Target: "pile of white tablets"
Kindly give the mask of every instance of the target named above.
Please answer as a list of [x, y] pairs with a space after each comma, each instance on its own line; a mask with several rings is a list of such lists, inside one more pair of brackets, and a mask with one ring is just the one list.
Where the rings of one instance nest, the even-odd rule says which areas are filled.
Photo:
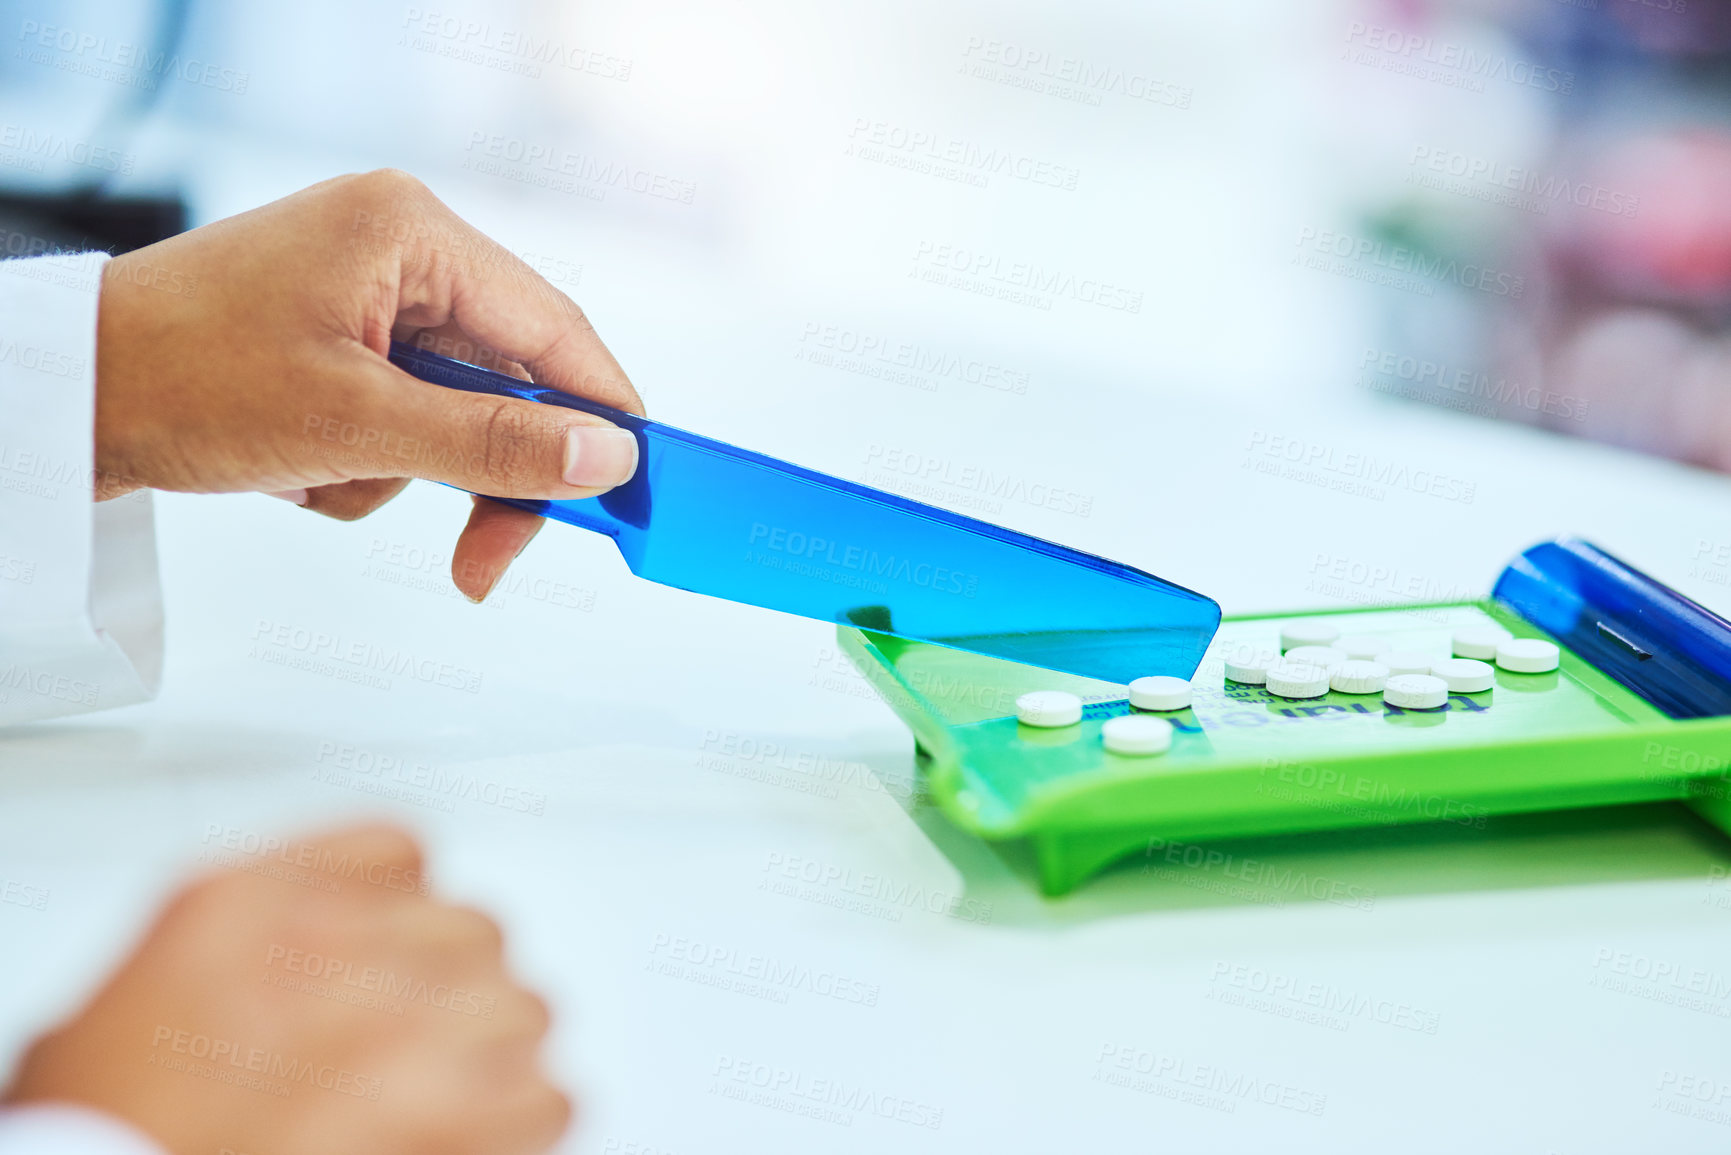
[[[1296, 700], [1319, 698], [1331, 691], [1352, 695], [1380, 693], [1387, 706], [1416, 710], [1443, 708], [1450, 693], [1469, 694], [1491, 690], [1495, 681], [1495, 666], [1512, 673], [1544, 673], [1558, 669], [1561, 653], [1555, 644], [1541, 639], [1515, 638], [1499, 625], [1466, 626], [1453, 632], [1450, 657], [1438, 658], [1419, 651], [1396, 651], [1388, 640], [1371, 635], [1342, 637], [1337, 627], [1324, 622], [1293, 622], [1281, 630], [1278, 647], [1252, 643], [1234, 647], [1224, 655], [1224, 676], [1231, 682], [1264, 686], [1271, 695]], [[1125, 757], [1166, 753], [1173, 740], [1173, 725], [1151, 713], [1141, 712], [1108, 719], [1100, 729], [1105, 750]], [[1059, 729], [1080, 724], [1083, 716], [1083, 699], [1067, 691], [1033, 691], [1016, 698], [1017, 722], [1039, 729]], [[1184, 678], [1151, 675], [1129, 683], [1129, 704], [1135, 711], [1174, 712], [1190, 707], [1193, 686]]]
[[1224, 656], [1225, 677], [1232, 682], [1263, 686], [1274, 696], [1300, 700], [1320, 697], [1331, 691], [1344, 694], [1382, 694], [1386, 704], [1407, 709], [1435, 709], [1445, 705], [1449, 694], [1490, 691], [1495, 681], [1494, 664], [1511, 673], [1544, 673], [1558, 668], [1561, 653], [1555, 644], [1541, 639], [1516, 639], [1503, 627], [1490, 624], [1464, 627], [1453, 632], [1450, 658], [1437, 658], [1419, 651], [1398, 651], [1385, 639], [1370, 635], [1342, 637], [1338, 628], [1327, 622], [1305, 621], [1290, 623], [1280, 631], [1279, 648], [1251, 643], [1235, 647]]

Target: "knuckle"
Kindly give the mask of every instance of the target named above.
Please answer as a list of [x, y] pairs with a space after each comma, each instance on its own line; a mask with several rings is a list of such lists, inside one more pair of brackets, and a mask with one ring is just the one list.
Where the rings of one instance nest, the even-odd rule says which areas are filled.
[[437, 213], [438, 199], [424, 183], [409, 173], [396, 169], [382, 168], [366, 172], [350, 174], [332, 181], [330, 195], [337, 210], [338, 221], [343, 229], [352, 232], [357, 221], [366, 217], [383, 228], [392, 240], [402, 240], [412, 236], [421, 225], [417, 223]]
[[184, 886], [171, 902], [170, 910], [181, 917], [196, 919], [219, 913], [238, 899], [243, 891], [251, 889], [247, 876], [224, 872], [209, 875], [196, 879]]
[[425, 893], [426, 878], [420, 845], [413, 835], [401, 827], [387, 822], [370, 822], [296, 840], [296, 845], [307, 855], [309, 871], [355, 881], [357, 891], [392, 894], [401, 899], [410, 899]]
[[552, 1014], [550, 1006], [544, 998], [535, 992], [519, 988], [516, 995], [520, 1008], [519, 1013], [524, 1024], [525, 1033], [532, 1037], [539, 1038], [545, 1036], [552, 1026]]
[[390, 823], [377, 823], [357, 828], [355, 832], [357, 838], [365, 839], [367, 852], [389, 862], [409, 862], [418, 861], [421, 855], [421, 847], [415, 836], [403, 827]]
[[538, 427], [533, 413], [525, 403], [509, 399], [500, 398], [481, 403], [487, 406], [482, 442], [483, 469], [488, 478], [500, 481], [514, 481], [529, 468], [536, 457], [538, 445]]
[[420, 179], [403, 170], [389, 167], [384, 167], [356, 175], [352, 183], [363, 195], [392, 202], [430, 196], [430, 190]]
[[195, 879], [185, 885], [166, 902], [156, 921], [157, 933], [179, 942], [189, 935], [195, 941], [213, 932], [225, 932], [243, 912], [247, 918], [282, 917], [285, 898], [261, 892], [254, 875], [222, 871]]
[[352, 493], [333, 487], [327, 491], [311, 491], [305, 508], [326, 517], [343, 522], [357, 521], [373, 511], [377, 503], [357, 500]]
[[575, 1106], [570, 1096], [556, 1088], [550, 1088], [545, 1113], [544, 1123], [548, 1130], [556, 1135], [563, 1134], [573, 1121], [575, 1114]]
[[448, 917], [458, 939], [489, 956], [502, 954], [504, 943], [503, 930], [493, 917], [476, 908], [463, 906], [448, 907]]
[[396, 497], [408, 484], [408, 478], [390, 477], [386, 478], [362, 478], [309, 490], [308, 506], [318, 512], [346, 521], [356, 520], [369, 515]]

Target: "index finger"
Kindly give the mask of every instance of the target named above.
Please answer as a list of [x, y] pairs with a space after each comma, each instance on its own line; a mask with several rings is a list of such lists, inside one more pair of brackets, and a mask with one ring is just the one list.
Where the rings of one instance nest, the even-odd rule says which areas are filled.
[[397, 328], [425, 329], [453, 322], [465, 333], [503, 358], [526, 366], [535, 382], [642, 416], [644, 405], [627, 375], [599, 337], [582, 308], [522, 260], [460, 218], [429, 192], [420, 211], [444, 216], [443, 232], [461, 238], [462, 260], [451, 260], [448, 253], [414, 251], [429, 244], [427, 232], [401, 253]]

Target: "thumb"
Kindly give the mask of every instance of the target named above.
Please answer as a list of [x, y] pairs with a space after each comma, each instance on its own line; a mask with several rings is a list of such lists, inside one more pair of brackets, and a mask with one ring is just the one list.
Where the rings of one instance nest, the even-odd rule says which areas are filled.
[[493, 496], [529, 499], [570, 500], [590, 497], [630, 480], [638, 464], [637, 436], [594, 415], [521, 399], [466, 392], [432, 385], [406, 374], [372, 351], [364, 352], [362, 371], [368, 379], [354, 393], [366, 415], [344, 428], [356, 445], [344, 446], [349, 477], [414, 476]]

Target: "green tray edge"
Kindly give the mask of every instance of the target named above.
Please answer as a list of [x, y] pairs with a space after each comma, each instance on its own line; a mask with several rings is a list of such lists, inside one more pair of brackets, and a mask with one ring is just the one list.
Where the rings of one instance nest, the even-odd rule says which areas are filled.
[[[897, 671], [890, 653], [910, 642], [843, 624], [836, 629], [840, 648], [910, 730], [924, 756], [929, 798], [955, 826], [993, 842], [1029, 838], [1035, 849], [1042, 892], [1062, 895], [1110, 863], [1160, 840], [1189, 842], [1438, 821], [1434, 816], [1369, 805], [1352, 812], [1284, 805], [1226, 810], [1194, 802], [1185, 813], [1121, 824], [1109, 820], [1124, 813], [1123, 792], [1147, 792], [1147, 776], [1089, 776], [1047, 792], [1008, 823], [985, 823], [966, 802], [958, 744], [935, 710]], [[1665, 719], [1597, 731], [1418, 752], [1380, 752], [1315, 760], [1315, 765], [1375, 778], [1394, 767], [1407, 788], [1448, 799], [1489, 815], [1670, 800], [1687, 802], [1704, 820], [1731, 834], [1731, 783], [1723, 785], [1731, 759], [1731, 717], [1681, 720]], [[1490, 599], [1405, 605], [1310, 609], [1235, 615], [1225, 620], [1240, 622], [1318, 614], [1333, 616], [1401, 610], [1475, 608], [1532, 633], [1535, 628]], [[1518, 786], [1460, 788], [1460, 779], [1442, 777], [1463, 758], [1473, 759], [1474, 778], [1497, 777], [1514, 762], [1524, 762]], [[1629, 774], [1656, 751], [1663, 761], [1673, 752], [1697, 757], [1695, 765], [1664, 773]], [[1246, 777], [1250, 766], [1216, 767], [1176, 784], [1217, 790], [1226, 776]], [[1533, 782], [1529, 772], [1533, 759], [1572, 764], [1570, 771], [1549, 782]], [[1629, 691], [1595, 669], [1582, 681]]]

